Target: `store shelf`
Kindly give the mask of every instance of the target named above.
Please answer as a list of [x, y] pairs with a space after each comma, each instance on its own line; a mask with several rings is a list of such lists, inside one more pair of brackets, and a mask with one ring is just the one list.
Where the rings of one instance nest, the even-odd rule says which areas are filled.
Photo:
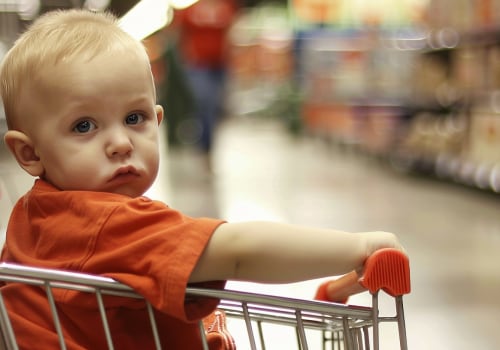
[[421, 154], [414, 154], [402, 152], [398, 152], [391, 155], [389, 159], [389, 163], [395, 170], [408, 173], [419, 173], [435, 177], [441, 180], [452, 182], [486, 191], [491, 191], [495, 193], [500, 193], [500, 163], [494, 164], [478, 163], [462, 157], [454, 155], [441, 154], [434, 157], [425, 156]]

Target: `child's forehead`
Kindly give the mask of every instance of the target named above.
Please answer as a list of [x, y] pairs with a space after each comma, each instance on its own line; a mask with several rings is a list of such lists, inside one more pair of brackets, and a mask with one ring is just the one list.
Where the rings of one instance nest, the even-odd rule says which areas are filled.
[[2, 96], [4, 100], [5, 109], [9, 111], [8, 120], [17, 119], [21, 96], [28, 86], [33, 86], [34, 81], [43, 82], [52, 78], [49, 73], [69, 65], [83, 65], [105, 56], [115, 56], [117, 61], [129, 56], [142, 57], [149, 69], [149, 60], [143, 44], [131, 37], [117, 26], [115, 21], [111, 18], [80, 12], [60, 13], [53, 15], [48, 15], [36, 21], [26, 32], [22, 34], [4, 58], [1, 66], [2, 84]]
[[73, 115], [76, 110], [80, 113], [96, 111], [103, 106], [124, 109], [138, 101], [149, 101], [154, 104], [156, 97], [154, 83], [148, 61], [140, 56], [131, 54], [117, 57], [111, 54], [100, 54], [85, 62], [81, 57], [65, 60], [44, 69], [25, 84], [18, 97], [20, 122], [24, 125], [30, 124], [35, 125], [35, 120], [42, 121], [48, 117], [60, 119], [67, 115]]
[[83, 64], [111, 56], [118, 61], [128, 57], [137, 57], [145, 59], [149, 61], [148, 56], [142, 44], [132, 41], [115, 41], [98, 45], [91, 42], [85, 43], [81, 43], [77, 46], [73, 47], [62, 48], [57, 51], [55, 51], [49, 59], [56, 65], [60, 63], [69, 64]]
[[49, 21], [37, 23], [25, 33], [20, 38], [14, 47], [19, 45], [16, 56], [36, 61], [50, 64], [54, 62], [56, 63], [63, 60], [70, 60], [76, 58], [90, 59], [102, 53], [126, 51], [140, 53], [145, 53], [145, 49], [142, 43], [131, 37], [115, 24], [109, 23], [93, 23], [91, 18], [87, 18], [83, 20], [71, 22], [68, 18], [62, 17], [59, 24], [56, 17], [53, 22]]
[[12, 91], [20, 91], [16, 87], [20, 88], [26, 81], [50, 79], [52, 73], [77, 66], [83, 68], [90, 63], [111, 57], [118, 62], [132, 58], [138, 59], [150, 68], [147, 52], [142, 44], [129, 37], [123, 37], [113, 41], [113, 35], [109, 34], [108, 38], [100, 38], [96, 40], [81, 40], [77, 41], [73, 38], [66, 36], [58, 37], [47, 37], [35, 42], [29, 38], [11, 50], [9, 60], [12, 64], [8, 75], [12, 86]]
[[67, 57], [56, 63], [45, 67], [33, 80], [37, 84], [32, 87], [38, 90], [47, 90], [54, 91], [59, 94], [66, 94], [69, 92], [79, 92], [83, 95], [91, 95], [96, 91], [101, 91], [104, 89], [109, 92], [119, 90], [132, 89], [139, 90], [155, 94], [152, 74], [149, 61], [147, 57], [139, 52], [127, 51], [116, 51], [102, 52], [95, 55], [75, 55], [71, 57]]

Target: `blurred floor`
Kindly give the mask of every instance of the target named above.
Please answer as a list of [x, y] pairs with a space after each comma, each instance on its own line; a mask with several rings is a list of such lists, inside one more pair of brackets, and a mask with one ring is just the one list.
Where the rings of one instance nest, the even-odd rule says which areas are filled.
[[[169, 204], [192, 215], [218, 216], [231, 221], [255, 219], [265, 219], [357, 231], [384, 230], [397, 233], [411, 256], [412, 292], [405, 300], [409, 349], [499, 349], [500, 334], [497, 330], [500, 322], [500, 197], [450, 184], [398, 174], [374, 160], [344, 151], [313, 138], [291, 138], [278, 123], [252, 119], [231, 119], [222, 124], [213, 158], [213, 176], [206, 172], [204, 160], [194, 152], [171, 150], [169, 163], [170, 185]], [[231, 287], [268, 293], [311, 298], [319, 281], [311, 281], [292, 285], [277, 286], [231, 283]], [[398, 348], [395, 328], [388, 327], [382, 334], [383, 350]], [[350, 299], [353, 304], [369, 304], [370, 299], [366, 294]], [[277, 337], [280, 344], [276, 349], [294, 349], [283, 345], [283, 338]], [[383, 305], [390, 312], [388, 300]]]
[[[271, 121], [238, 118], [225, 121], [220, 127], [210, 172], [205, 158], [191, 149], [171, 149], [163, 163], [157, 183], [147, 194], [193, 216], [216, 216], [232, 221], [262, 219], [356, 231], [386, 230], [397, 233], [411, 256], [412, 293], [405, 298], [408, 341], [410, 349], [498, 349], [500, 334], [497, 330], [500, 323], [500, 197], [436, 181], [397, 174], [372, 159], [340, 150], [314, 138], [292, 138], [284, 131], [281, 125]], [[228, 287], [294, 297], [311, 298], [319, 280], [287, 285], [261, 285], [246, 283], [230, 283]], [[0, 183], [7, 187], [10, 197], [19, 196], [33, 181], [16, 169], [2, 149], [0, 161]], [[397, 349], [397, 335], [394, 327], [383, 327], [381, 350]], [[275, 333], [276, 349], [292, 349], [281, 334]], [[369, 296], [365, 294], [351, 298], [351, 304], [369, 305]], [[389, 300], [383, 299], [381, 309], [391, 312]], [[289, 340], [294, 341], [294, 335], [290, 334]]]

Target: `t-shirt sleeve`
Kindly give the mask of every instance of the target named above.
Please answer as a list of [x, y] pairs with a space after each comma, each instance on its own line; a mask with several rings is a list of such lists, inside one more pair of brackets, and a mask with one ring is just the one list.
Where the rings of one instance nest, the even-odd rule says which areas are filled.
[[[155, 308], [172, 316], [187, 321], [200, 319], [212, 311], [217, 305], [217, 300], [201, 299], [186, 299], [186, 287], [191, 274], [215, 230], [224, 221], [207, 218], [192, 218], [170, 208], [160, 202], [152, 201], [146, 198], [137, 198], [119, 205], [109, 216], [98, 235], [93, 252], [85, 263], [85, 270], [111, 277], [131, 287], [146, 298]], [[223, 288], [225, 282], [214, 282], [206, 285], [212, 287]]]

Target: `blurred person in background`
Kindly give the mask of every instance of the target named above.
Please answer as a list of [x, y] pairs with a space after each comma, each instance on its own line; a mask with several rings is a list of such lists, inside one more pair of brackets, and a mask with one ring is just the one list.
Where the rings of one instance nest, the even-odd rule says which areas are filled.
[[182, 63], [185, 69], [188, 82], [195, 101], [194, 115], [196, 122], [194, 127], [198, 130], [196, 142], [209, 160], [209, 155], [212, 148], [214, 131], [223, 111], [223, 104], [228, 52], [228, 43], [227, 39], [228, 33], [237, 15], [240, 6], [237, 0], [201, 0], [186, 9], [176, 11], [173, 24], [173, 28], [177, 36], [178, 47]]

